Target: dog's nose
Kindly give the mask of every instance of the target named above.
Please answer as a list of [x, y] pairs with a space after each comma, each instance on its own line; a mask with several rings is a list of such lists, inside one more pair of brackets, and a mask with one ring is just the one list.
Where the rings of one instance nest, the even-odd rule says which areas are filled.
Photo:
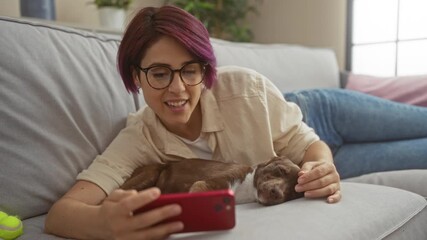
[[279, 189], [275, 187], [276, 188], [272, 188], [270, 191], [270, 197], [273, 199], [277, 199], [281, 197], [281, 194]]
[[281, 188], [273, 187], [272, 188], [264, 189], [264, 191], [259, 191], [258, 194], [258, 200], [261, 204], [266, 205], [273, 205], [281, 203], [285, 201], [284, 197], [284, 193], [279, 189]]

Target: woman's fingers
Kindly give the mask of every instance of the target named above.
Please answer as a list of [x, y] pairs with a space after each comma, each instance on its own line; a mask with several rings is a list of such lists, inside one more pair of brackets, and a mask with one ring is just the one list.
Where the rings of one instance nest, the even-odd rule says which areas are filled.
[[171, 234], [181, 231], [183, 228], [183, 224], [180, 222], [170, 222], [172, 223], [168, 223], [162, 224], [138, 231], [127, 234], [123, 239], [132, 239], [143, 240], [148, 239], [152, 240], [159, 239], [164, 239], [168, 238]]
[[335, 166], [331, 163], [325, 162], [308, 162], [303, 165], [299, 174], [298, 183], [299, 184], [304, 184], [315, 180], [323, 177], [327, 175], [332, 173], [336, 173], [337, 174]]
[[336, 192], [340, 190], [340, 188], [339, 183], [333, 183], [326, 186], [304, 191], [304, 196], [308, 198], [312, 198], [327, 197], [334, 195]]
[[327, 198], [327, 202], [330, 203], [335, 203], [340, 201], [342, 196], [341, 193], [341, 191], [339, 190], [337, 191], [332, 195]]
[[331, 175], [327, 175], [321, 178], [317, 179], [316, 179], [312, 181], [301, 184], [299, 183], [295, 186], [295, 190], [298, 192], [304, 192], [319, 189], [324, 188], [331, 184], [336, 183], [337, 183], [337, 180], [335, 176]]
[[157, 188], [151, 188], [140, 192], [133, 190], [125, 190], [119, 189], [115, 190], [105, 199], [104, 203], [107, 204], [115, 205], [118, 207], [114, 207], [118, 214], [123, 215], [131, 215], [132, 212], [141, 207], [157, 199], [160, 195], [160, 190]]
[[104, 218], [112, 236], [126, 237], [123, 239], [164, 239], [172, 233], [182, 230], [183, 226], [182, 222], [177, 222], [160, 224], [163, 220], [180, 214], [182, 210], [180, 206], [176, 204], [161, 207], [136, 214], [133, 212], [160, 197], [160, 190], [157, 188], [152, 188], [139, 192], [119, 189], [112, 192], [105, 200], [102, 205], [102, 214]]
[[132, 215], [129, 222], [127, 226], [133, 229], [139, 229], [132, 235], [135, 235], [136, 239], [163, 239], [169, 236], [170, 234], [181, 231], [183, 228], [183, 222], [160, 223], [167, 219], [178, 215], [182, 213], [182, 208], [177, 204], [171, 204], [143, 212]]
[[170, 204], [172, 205], [168, 205], [151, 210], [134, 215], [131, 224], [133, 224], [135, 228], [144, 228], [149, 227], [155, 224], [157, 224], [166, 219], [179, 215], [182, 211], [181, 207], [177, 204]]
[[327, 197], [327, 201], [330, 203], [338, 202], [341, 198], [340, 185], [340, 178], [338, 173], [335, 167], [332, 163], [326, 162], [322, 162], [318, 161], [316, 162], [308, 162], [303, 165], [299, 174], [298, 182], [294, 189], [298, 192], [304, 192], [304, 196], [308, 198], [312, 198]]

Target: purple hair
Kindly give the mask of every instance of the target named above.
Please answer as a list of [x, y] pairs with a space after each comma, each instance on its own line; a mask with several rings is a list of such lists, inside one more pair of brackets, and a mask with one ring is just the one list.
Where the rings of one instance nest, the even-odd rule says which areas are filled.
[[192, 15], [182, 9], [172, 6], [163, 6], [159, 8], [149, 7], [141, 9], [132, 20], [127, 27], [119, 47], [117, 57], [118, 69], [126, 88], [128, 92], [139, 92], [135, 83], [134, 84], [132, 73], [135, 68], [135, 65], [139, 65], [148, 48], [158, 40], [161, 36], [168, 36], [173, 38], [179, 42], [198, 60], [208, 63], [205, 74], [204, 83], [207, 88], [211, 88], [216, 79], [216, 60], [210, 40], [208, 31], [200, 21]]

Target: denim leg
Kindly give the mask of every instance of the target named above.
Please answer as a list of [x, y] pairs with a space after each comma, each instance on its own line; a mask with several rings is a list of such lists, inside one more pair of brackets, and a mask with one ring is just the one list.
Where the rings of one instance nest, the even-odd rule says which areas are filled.
[[333, 152], [341, 146], [344, 141], [339, 131], [336, 121], [339, 122], [335, 100], [335, 94], [327, 94], [325, 90], [308, 90], [286, 93], [284, 96], [286, 100], [296, 103], [301, 109], [303, 116], [303, 120], [308, 125], [314, 129], [321, 139], [327, 143]]
[[336, 167], [342, 179], [353, 177], [369, 173], [375, 172], [408, 169], [427, 169], [427, 138], [419, 138], [417, 139], [386, 142], [350, 144], [344, 144], [334, 155], [334, 159]]
[[[364, 174], [370, 172], [414, 168], [427, 168], [427, 108], [398, 103], [354, 91], [339, 89], [318, 89], [294, 92], [285, 94], [285, 99], [299, 104], [304, 116], [304, 121], [316, 131], [322, 140], [328, 144], [333, 152], [337, 167], [342, 178]], [[401, 164], [403, 160], [413, 163]]]

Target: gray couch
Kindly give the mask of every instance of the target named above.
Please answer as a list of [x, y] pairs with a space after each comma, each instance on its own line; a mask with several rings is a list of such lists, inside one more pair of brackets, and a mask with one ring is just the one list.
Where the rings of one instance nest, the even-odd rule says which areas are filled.
[[[43, 233], [45, 215], [49, 208], [74, 183], [76, 175], [90, 164], [97, 154], [101, 153], [124, 125], [128, 113], [135, 111], [144, 104], [141, 96], [134, 96], [127, 93], [116, 70], [115, 59], [120, 36], [100, 35], [94, 33], [29, 21], [0, 17], [0, 137], [0, 210], [21, 217], [24, 222], [24, 234], [18, 239], [60, 239]], [[339, 204], [328, 204], [322, 199], [299, 199], [271, 207], [264, 207], [254, 203], [237, 206], [237, 225], [233, 230], [206, 233], [180, 234], [171, 237], [178, 239], [375, 239], [427, 239], [427, 206], [425, 184], [426, 174], [424, 169], [382, 173], [378, 173], [347, 180], [342, 183], [343, 199]], [[218, 58], [219, 65], [234, 64], [253, 68], [268, 76], [282, 91], [318, 87], [339, 87], [339, 72], [333, 52], [327, 49], [313, 49], [300, 46], [277, 45], [238, 44], [212, 39]]]

